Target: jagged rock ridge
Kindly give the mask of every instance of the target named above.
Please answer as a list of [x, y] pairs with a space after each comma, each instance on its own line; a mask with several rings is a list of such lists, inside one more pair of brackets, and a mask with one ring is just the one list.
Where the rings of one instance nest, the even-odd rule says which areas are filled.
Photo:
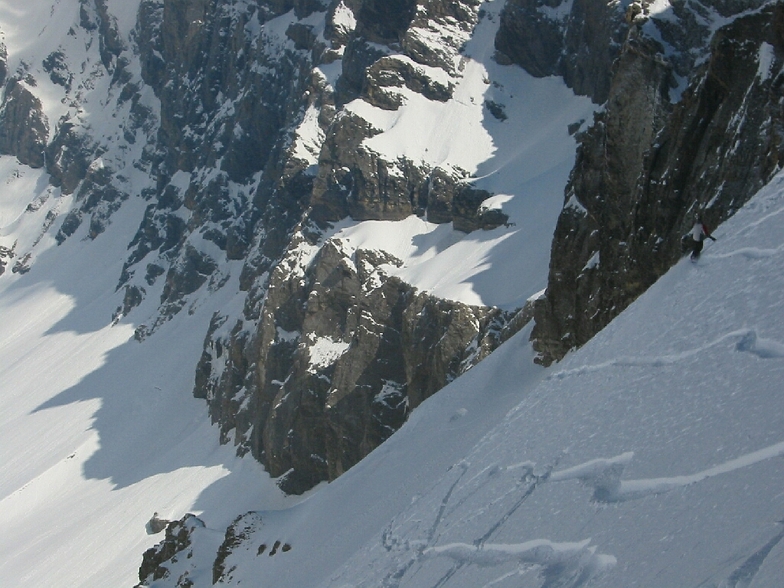
[[[464, 63], [460, 52], [484, 14], [479, 2], [343, 0], [197, 2], [142, 0], [130, 34], [111, 14], [105, 0], [83, 1], [65, 41], [34, 64], [22, 63], [11, 72], [4, 47], [0, 52], [0, 72], [5, 89], [0, 115], [0, 151], [48, 172], [53, 194], [74, 200], [62, 217], [56, 197], [36, 204], [47, 210], [43, 231], [53, 227], [61, 243], [86, 225], [88, 239], [105, 233], [115, 211], [132, 195], [146, 198], [148, 205], [117, 283], [125, 295], [113, 318], [134, 317], [140, 341], [165, 321], [238, 278], [246, 302], [240, 311], [215, 314], [196, 377], [195, 395], [206, 399], [223, 438], [260, 459], [291, 493], [341, 474], [395, 430], [417, 404], [491, 351], [522, 322], [514, 314], [435, 299], [390, 275], [396, 261], [383, 253], [351, 249], [330, 238], [330, 225], [348, 216], [358, 220], [400, 220], [412, 214], [465, 231], [498, 227], [509, 220], [500, 210], [481, 206], [491, 194], [475, 188], [467, 171], [382, 155], [367, 144], [380, 131], [349, 106], [354, 99], [394, 113], [412, 92], [436, 104], [450, 99]], [[519, 64], [535, 76], [557, 75], [605, 108], [580, 136], [581, 144], [554, 239], [548, 290], [536, 309], [535, 345], [545, 363], [586, 342], [679, 257], [680, 238], [693, 212], [703, 208], [714, 225], [733, 213], [781, 164], [782, 3], [778, 2], [676, 2], [660, 11], [652, 2], [508, 1], [501, 15], [496, 59]], [[0, 270], [28, 271], [35, 258], [33, 244], [0, 244]], [[105, 115], [124, 121], [115, 131], [97, 130], [82, 104], [99, 105]], [[37, 84], [48, 84], [63, 96], [59, 107], [36, 98]], [[77, 48], [86, 58], [80, 71], [65, 58]], [[503, 121], [503, 104], [486, 104], [490, 115]], [[154, 312], [137, 316], [150, 298], [156, 302]]]
[[[698, 211], [713, 228], [737, 211], [780, 168], [784, 151], [782, 128], [784, 117], [781, 102], [784, 6], [781, 2], [674, 2], [661, 12], [651, 13], [651, 2], [609, 3], [592, 13], [578, 0], [572, 4], [556, 2], [536, 7], [527, 2], [510, 2], [498, 41], [498, 49], [536, 75], [559, 73], [579, 92], [585, 92], [606, 105], [588, 130], [584, 131], [553, 242], [550, 275], [546, 296], [538, 303], [533, 339], [543, 364], [562, 358], [567, 351], [585, 343], [661, 276], [681, 255], [681, 236], [688, 231]], [[574, 30], [605, 30], [609, 21], [617, 24], [612, 31], [626, 31], [622, 44], [607, 51], [570, 52]], [[545, 23], [543, 38], [516, 35], [522, 25]], [[602, 61], [605, 65], [593, 86], [584, 83]], [[564, 8], [554, 20], [552, 11]]]
[[[500, 209], [481, 206], [493, 194], [474, 188], [468, 171], [400, 158], [390, 159], [363, 144], [380, 131], [345, 105], [355, 99], [392, 112], [405, 102], [405, 92], [414, 92], [438, 104], [450, 99], [462, 63], [460, 52], [479, 19], [479, 2], [349, 2], [318, 0], [197, 2], [140, 0], [134, 28], [114, 17], [105, 0], [79, 2], [66, 40], [35, 64], [25, 63], [7, 76], [1, 114], [0, 150], [50, 174], [45, 231], [51, 226], [59, 245], [86, 228], [87, 238], [96, 239], [111, 225], [113, 215], [128, 198], [143, 197], [148, 204], [116, 285], [124, 297], [112, 320], [133, 320], [140, 342], [177, 313], [190, 310], [236, 279], [246, 299], [244, 309], [215, 315], [196, 378], [195, 396], [206, 398], [224, 443], [232, 439], [240, 452], [251, 451], [290, 492], [299, 492], [345, 471], [395, 431], [417, 404], [481, 359], [522, 323], [513, 313], [436, 299], [389, 275], [396, 262], [381, 251], [345, 251], [327, 236], [332, 224], [348, 216], [356, 220], [400, 220], [413, 214], [466, 232], [499, 227], [509, 220]], [[2, 244], [0, 268], [27, 272], [35, 261], [35, 244]], [[38, 83], [62, 97], [59, 106], [35, 98]]]

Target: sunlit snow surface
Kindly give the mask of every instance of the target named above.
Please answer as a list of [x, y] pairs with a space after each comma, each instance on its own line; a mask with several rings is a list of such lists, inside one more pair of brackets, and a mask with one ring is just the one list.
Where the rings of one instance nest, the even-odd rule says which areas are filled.
[[[551, 239], [563, 201], [564, 186], [574, 162], [575, 140], [568, 132], [568, 125], [591, 119], [594, 106], [587, 98], [574, 96], [560, 78], [535, 79], [516, 66], [500, 66], [492, 59], [502, 2], [488, 2], [482, 5], [484, 13], [461, 57], [454, 95], [447, 103], [431, 102], [415, 92], [403, 89], [404, 105], [396, 111], [378, 109], [359, 99], [347, 106], [383, 132], [365, 141], [366, 146], [393, 162], [401, 156], [435, 167], [458, 168], [472, 174], [472, 184], [495, 195], [485, 205], [502, 209], [509, 217], [510, 225], [490, 231], [477, 231], [468, 235], [412, 218], [402, 224], [378, 222], [346, 233], [364, 247], [386, 248], [405, 262], [402, 268], [394, 272], [409, 283], [438, 296], [473, 304], [518, 308], [546, 285]], [[507, 118], [499, 121], [488, 111], [487, 101], [500, 106]]]
[[[111, 324], [112, 314], [122, 297], [113, 293], [128, 243], [144, 211], [144, 202], [126, 205], [112, 224], [112, 241], [104, 234], [94, 242], [85, 240], [82, 230], [60, 247], [52, 247], [39, 257], [31, 272], [21, 277], [6, 273], [0, 280], [0, 535], [0, 586], [124, 586], [134, 581], [142, 552], [157, 540], [146, 534], [145, 523], [156, 510], [163, 517], [180, 517], [187, 511], [199, 512], [208, 505], [218, 526], [229, 523], [238, 510], [284, 502], [254, 460], [236, 460], [230, 447], [218, 447], [216, 431], [209, 426], [204, 403], [191, 397], [195, 365], [212, 311], [230, 303], [238, 288], [234, 283], [193, 314], [173, 321], [141, 345], [133, 339], [133, 324]], [[228, 474], [237, 485], [224, 486]]]
[[[140, 344], [132, 338], [139, 321], [154, 314], [161, 286], [151, 288], [143, 305], [114, 326], [110, 318], [123, 299], [114, 289], [146, 202], [129, 200], [95, 241], [85, 239], [85, 226], [59, 247], [52, 238], [72, 199], [48, 185], [47, 175], [0, 157], [0, 245], [32, 253], [27, 275], [5, 271], [0, 285], [0, 586], [133, 586], [143, 551], [162, 537], [146, 535], [145, 523], [156, 510], [162, 518], [178, 518], [189, 511], [202, 515], [213, 546], [236, 515], [258, 509], [263, 522], [249, 550], [232, 557], [232, 586], [445, 587], [600, 586], [778, 586], [784, 563], [784, 465], [784, 388], [784, 181], [780, 177], [716, 234], [699, 263], [682, 262], [586, 347], [547, 371], [533, 365], [526, 330], [418, 409], [404, 428], [361, 464], [295, 506], [283, 498], [253, 459], [237, 460], [231, 447], [219, 447], [203, 401], [191, 397], [195, 367], [213, 311], [242, 307], [238, 264], [221, 269], [233, 277], [215, 294], [199, 293], [188, 309]], [[452, 101], [433, 113], [415, 93], [393, 118], [363, 104], [353, 104], [385, 131], [368, 143], [391, 159], [400, 154], [436, 165], [464, 167], [516, 224], [468, 235], [414, 217], [398, 223], [340, 223], [333, 232], [347, 247], [384, 248], [404, 263], [392, 271], [422, 289], [463, 301], [515, 307], [544, 286], [551, 238], [575, 148], [565, 126], [590, 116], [592, 105], [571, 95], [557, 79], [538, 80], [489, 59], [501, 2], [490, 2], [475, 38], [467, 45], [462, 79]], [[107, 146], [119, 132], [104, 99], [110, 79], [101, 74], [97, 46], [67, 32], [78, 19], [79, 2], [0, 1], [0, 23], [12, 74], [24, 60], [39, 82], [34, 89], [52, 122], [70, 107], [39, 65], [61, 43], [80, 56], [72, 69], [86, 86], [82, 116]], [[108, 1], [123, 36], [129, 33], [137, 2]], [[190, 576], [196, 587], [212, 585], [212, 558], [204, 558]], [[285, 541], [293, 548], [274, 557], [256, 556], [258, 544]], [[128, 191], [136, 194], [147, 179], [128, 164]], [[503, 123], [486, 113], [485, 99], [507, 106]], [[119, 148], [103, 155], [117, 167], [136, 156]], [[59, 221], [44, 231], [50, 211]], [[325, 341], [324, 353], [340, 352]]]

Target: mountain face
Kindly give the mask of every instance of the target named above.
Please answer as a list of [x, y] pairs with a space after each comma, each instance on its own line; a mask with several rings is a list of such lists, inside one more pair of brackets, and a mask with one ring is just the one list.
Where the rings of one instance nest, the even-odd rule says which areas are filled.
[[[467, 44], [482, 23], [493, 28], [496, 63], [518, 65], [534, 76], [556, 76], [601, 107], [591, 123], [575, 124], [579, 146], [554, 234], [546, 294], [536, 302], [533, 342], [546, 365], [589, 340], [681, 256], [680, 239], [699, 210], [713, 226], [730, 216], [778, 169], [782, 156], [781, 56], [784, 15], [781, 2], [614, 2], [509, 0], [500, 11], [472, 0], [457, 2], [303, 1], [245, 2], [143, 0], [119, 20], [105, 0], [83, 1], [65, 37], [36, 63], [21, 61], [13, 72], [3, 59], [4, 98], [0, 115], [0, 151], [49, 174], [51, 187], [73, 198], [73, 207], [61, 216], [49, 201], [45, 226], [62, 243], [86, 223], [92, 240], [104, 232], [123, 201], [141, 196], [149, 203], [117, 282], [125, 297], [113, 320], [134, 319], [140, 341], [209, 292], [223, 288], [230, 276], [228, 265], [239, 265], [245, 307], [216, 313], [206, 336], [193, 394], [206, 400], [223, 439], [260, 460], [286, 491], [297, 493], [340, 475], [387, 438], [420, 402], [475, 364], [526, 323], [532, 308], [494, 308], [435, 297], [392, 275], [405, 263], [390, 253], [352, 248], [332, 227], [342, 219], [400, 221], [413, 215], [467, 233], [511, 225], [502, 208], [482, 204], [492, 197], [458, 164], [369, 147], [386, 133], [366, 111], [394, 114], [410, 107], [413, 95], [435, 109], [452, 101], [465, 69]], [[28, 272], [36, 244], [12, 243], [0, 248], [0, 271]], [[41, 81], [61, 95], [60, 105], [44, 105], [37, 95]], [[487, 99], [484, 113], [504, 122], [506, 104]], [[152, 296], [159, 309], [149, 316], [133, 316], [135, 309]]]
[[[423, 401], [470, 369], [529, 323], [537, 361], [548, 366], [591, 339], [681, 257], [681, 238], [699, 211], [713, 228], [731, 216], [779, 170], [784, 154], [784, 3], [772, 0], [637, 1], [543, 0], [268, 0], [83, 0], [40, 7], [52, 28], [24, 54], [8, 53], [12, 31], [5, 31], [0, 51], [0, 152], [44, 176], [36, 199], [18, 212], [38, 231], [13, 240], [0, 233], [0, 274], [33, 272], [43, 242], [50, 238], [61, 245], [81, 234], [99, 244], [123, 204], [142, 199], [147, 207], [128, 246], [116, 287], [122, 298], [110, 320], [132, 325], [141, 345], [176, 316], [195, 313], [219, 291], [238, 283], [239, 297], [213, 314], [195, 376], [194, 395], [204, 400], [222, 441], [259, 460], [287, 493], [299, 494], [340, 476], [391, 436]], [[451, 265], [483, 268], [467, 244], [516, 243], [514, 234], [540, 230], [553, 237], [541, 277], [505, 276], [511, 284], [538, 285], [515, 296], [452, 296], [439, 289], [439, 278], [413, 266], [412, 259], [438, 254], [456, 244], [467, 245]], [[523, 74], [564, 84], [583, 99], [543, 132], [574, 151], [544, 151], [537, 161], [549, 173], [565, 160], [571, 171], [550, 226], [504, 203], [534, 190], [538, 175], [515, 160], [526, 108]], [[568, 103], [552, 85], [552, 104]], [[393, 233], [406, 247], [389, 245]]]
[[170, 524], [164, 540], [145, 554], [142, 572], [146, 586], [260, 586], [375, 587], [379, 586], [472, 588], [478, 586], [522, 587], [737, 586], [778, 587], [784, 561], [782, 440], [781, 379], [784, 369], [784, 300], [781, 296], [784, 249], [784, 173], [780, 173], [722, 226], [697, 263], [683, 259], [591, 341], [548, 370], [535, 364], [526, 329], [418, 408], [400, 431], [337, 481], [318, 489], [302, 502], [283, 511], [262, 507], [237, 517], [225, 530], [209, 526], [209, 512]]
[[[439, 104], [451, 99], [464, 45], [480, 17], [478, 2], [387, 3], [143, 1], [121, 20], [101, 0], [82, 2], [65, 38], [37, 63], [21, 62], [5, 84], [0, 151], [49, 173], [52, 190], [74, 199], [70, 210], [60, 215], [49, 199], [49, 224], [61, 244], [87, 223], [91, 240], [104, 233], [122, 202], [142, 196], [149, 204], [128, 253], [117, 287], [125, 296], [112, 319], [136, 322], [136, 338], [141, 342], [169, 319], [223, 287], [236, 272], [247, 298], [243, 309], [217, 311], [205, 340], [205, 350], [196, 375], [195, 396], [204, 398], [225, 442], [232, 437], [240, 453], [252, 452], [288, 492], [298, 493], [341, 474], [394, 432], [419, 403], [487, 355], [524, 323], [514, 318], [519, 308], [499, 309], [433, 297], [388, 273], [403, 263], [388, 253], [356, 250], [329, 235], [334, 223], [348, 217], [358, 220], [401, 220], [415, 214], [431, 223], [452, 223], [456, 231], [466, 233], [501, 227], [509, 218], [498, 208], [481, 206], [493, 194], [473, 186], [465, 168], [386, 156], [362, 144], [381, 130], [346, 105], [358, 100], [391, 113], [405, 102], [404, 89]], [[29, 271], [35, 244], [15, 243], [3, 248], [2, 270]], [[44, 106], [35, 95], [43, 74], [46, 90], [63, 96], [55, 106]], [[157, 299], [157, 311], [142, 317], [135, 310], [149, 298]]]
[[[569, 10], [552, 19], [552, 7], [517, 1], [509, 5], [498, 44], [513, 60], [537, 75], [559, 75], [578, 92], [585, 92], [605, 107], [581, 138], [575, 165], [566, 190], [566, 203], [554, 235], [547, 294], [537, 305], [533, 340], [545, 365], [588, 341], [682, 256], [681, 240], [699, 212], [713, 228], [736, 212], [782, 166], [783, 147], [782, 77], [771, 74], [780, 70], [784, 37], [784, 4], [760, 2], [675, 2], [653, 14], [654, 3], [636, 2], [626, 6], [575, 1]], [[527, 27], [543, 29], [545, 38], [524, 34]], [[614, 39], [608, 46], [594, 48], [597, 39]]]

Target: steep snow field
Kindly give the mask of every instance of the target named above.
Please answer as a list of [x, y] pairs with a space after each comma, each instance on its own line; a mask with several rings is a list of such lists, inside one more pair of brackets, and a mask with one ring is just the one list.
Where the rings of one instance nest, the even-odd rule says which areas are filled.
[[[208, 503], [217, 525], [230, 523], [235, 510], [285, 502], [254, 460], [236, 460], [230, 447], [218, 447], [216, 431], [210, 427], [203, 402], [190, 396], [195, 368], [208, 322], [214, 310], [230, 303], [235, 283], [190, 316], [174, 320], [141, 345], [134, 340], [132, 324], [111, 324], [111, 317], [122, 296], [113, 293], [128, 241], [132, 237], [144, 208], [144, 202], [126, 206], [115, 220], [110, 239], [84, 240], [84, 230], [67, 242], [40, 255], [33, 269], [22, 277], [9, 272], [0, 278], [0, 530], [0, 586], [132, 586], [143, 550], [156, 541], [145, 533], [145, 523], [156, 510], [162, 517], [177, 516]], [[233, 482], [226, 488], [224, 478], [230, 475]]]

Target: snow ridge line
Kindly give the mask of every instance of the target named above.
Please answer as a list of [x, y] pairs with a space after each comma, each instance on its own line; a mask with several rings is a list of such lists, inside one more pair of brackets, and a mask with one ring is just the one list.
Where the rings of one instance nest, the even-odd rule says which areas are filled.
[[756, 329], [746, 328], [729, 332], [706, 344], [680, 353], [647, 357], [621, 357], [593, 365], [587, 365], [559, 371], [548, 376], [546, 380], [561, 380], [566, 378], [595, 372], [614, 367], [659, 367], [671, 365], [695, 356], [723, 343], [728, 340], [738, 338], [740, 339], [734, 348], [738, 351], [749, 352], [764, 358], [784, 358], [784, 343], [770, 339], [758, 337]]

